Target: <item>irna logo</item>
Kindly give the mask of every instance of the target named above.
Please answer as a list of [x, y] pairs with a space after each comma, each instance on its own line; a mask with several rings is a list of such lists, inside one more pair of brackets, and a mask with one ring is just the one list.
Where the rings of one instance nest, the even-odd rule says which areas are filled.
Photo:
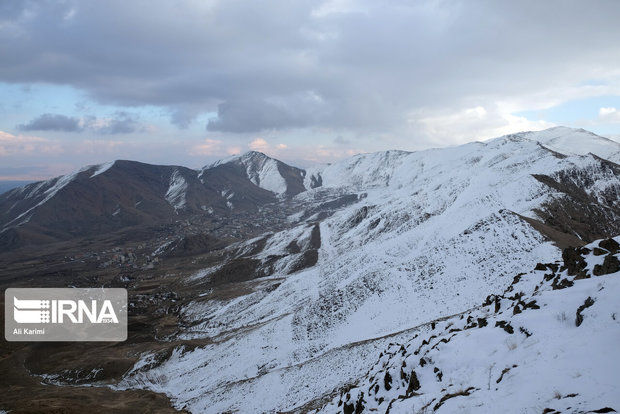
[[10, 288], [5, 291], [5, 338], [9, 341], [123, 341], [127, 339], [127, 290], [119, 288]]
[[34, 299], [21, 300], [14, 296], [14, 320], [18, 323], [62, 323], [66, 322], [77, 323], [83, 323], [86, 321], [90, 323], [120, 323], [110, 300], [97, 301], [91, 299], [89, 304], [84, 300], [38, 300]]

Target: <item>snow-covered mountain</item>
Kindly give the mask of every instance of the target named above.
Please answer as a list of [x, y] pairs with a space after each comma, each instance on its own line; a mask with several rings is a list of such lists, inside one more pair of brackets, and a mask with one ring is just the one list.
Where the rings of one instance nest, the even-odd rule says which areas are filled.
[[[556, 130], [515, 134], [480, 143], [412, 153], [394, 151], [361, 155], [332, 165], [314, 167], [301, 174], [306, 190], [287, 201], [297, 209], [286, 229], [228, 246], [224, 261], [187, 277], [186, 283], [201, 294], [181, 307], [182, 326], [169, 340], [209, 339], [210, 343], [199, 347], [178, 347], [169, 355], [146, 353], [116, 388], [146, 388], [169, 395], [177, 407], [196, 412], [252, 412], [307, 411], [321, 406], [344, 388], [360, 382], [390, 342], [406, 343], [420, 331], [420, 325], [477, 307], [490, 294], [501, 294], [511, 283], [515, 275], [542, 263], [553, 263], [561, 253], [560, 247], [579, 246], [596, 239], [620, 234], [620, 166], [602, 156], [599, 147], [603, 139], [581, 130]], [[219, 285], [233, 273], [238, 284], [221, 295]], [[428, 389], [436, 399], [457, 391], [458, 384], [446, 392], [434, 386]], [[246, 166], [240, 157], [211, 167], [206, 172], [225, 165]], [[612, 156], [620, 145], [609, 141]], [[617, 295], [616, 283], [609, 283], [608, 290]], [[569, 151], [570, 142], [579, 142], [579, 147]], [[480, 387], [477, 372], [472, 387]], [[563, 387], [559, 393], [574, 392]]]
[[597, 135], [582, 129], [573, 129], [565, 127], [555, 127], [543, 131], [533, 132], [524, 132], [517, 135], [540, 143], [550, 149], [566, 155], [573, 155], [571, 154], [584, 155], [590, 153], [614, 162], [620, 164], [620, 143]]
[[[566, 156], [592, 154], [616, 163], [620, 163], [620, 143], [597, 135], [582, 129], [575, 129], [564, 127], [555, 127], [542, 131], [531, 131], [512, 134], [482, 142], [476, 142], [453, 148], [443, 149], [436, 149], [414, 153], [426, 157], [432, 154], [439, 154], [439, 158], [450, 153], [457, 154], [469, 151], [473, 153], [473, 148], [493, 148], [495, 142], [513, 141], [518, 142], [528, 141], [542, 145], [546, 148]], [[367, 154], [361, 154], [332, 165], [321, 165], [309, 168], [305, 178], [305, 184], [308, 189], [320, 186], [358, 186], [362, 188], [376, 186], [389, 185], [390, 180], [396, 173], [396, 169], [402, 166], [403, 160], [411, 158], [412, 153], [393, 150], [389, 151]], [[445, 159], [446, 165], [451, 160]]]

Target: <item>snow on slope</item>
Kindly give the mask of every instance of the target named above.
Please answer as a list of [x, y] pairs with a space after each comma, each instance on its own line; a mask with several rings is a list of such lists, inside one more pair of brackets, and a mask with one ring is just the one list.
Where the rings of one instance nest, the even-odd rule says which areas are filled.
[[[562, 157], [523, 137], [507, 136], [484, 143], [473, 143], [458, 147], [412, 153], [394, 152], [363, 155], [321, 169], [322, 187], [295, 196], [300, 203], [311, 202], [315, 194], [328, 190], [363, 193], [364, 197], [321, 222], [319, 260], [314, 267], [289, 276], [281, 273], [245, 285], [252, 293], [212, 304], [197, 301], [184, 309], [185, 317], [201, 324], [203, 337], [213, 337], [214, 345], [179, 351], [160, 365], [146, 365], [126, 376], [120, 387], [144, 387], [169, 394], [177, 406], [197, 412], [220, 412], [230, 410], [268, 412], [293, 409], [339, 388], [362, 375], [374, 358], [373, 350], [386, 345], [407, 330], [428, 321], [463, 311], [481, 302], [489, 292], [501, 292], [520, 269], [529, 269], [538, 261], [547, 262], [554, 259], [560, 251], [532, 228], [521, 216], [536, 217], [535, 210], [557, 194], [531, 174], [551, 175], [568, 170], [594, 171], [592, 183], [583, 189], [596, 195], [620, 183], [600, 168], [600, 162], [590, 155]], [[303, 232], [288, 231], [291, 238]], [[192, 338], [202, 334], [193, 330]]]
[[[421, 154], [425, 158], [430, 154], [438, 154], [443, 157], [450, 153], [457, 154], [463, 153], [466, 148], [483, 148], [488, 145], [493, 146], [495, 141], [529, 141], [538, 142], [553, 151], [567, 155], [586, 155], [590, 153], [620, 164], [620, 143], [594, 134], [582, 129], [575, 129], [564, 127], [556, 127], [541, 131], [522, 132], [492, 139], [484, 142], [475, 142], [452, 148], [434, 149], [412, 153], [397, 150], [357, 155], [351, 158], [332, 165], [320, 165], [308, 168], [304, 183], [307, 189], [315, 188], [310, 183], [320, 181], [325, 187], [335, 187], [346, 186], [360, 188], [369, 188], [380, 186], [389, 185], [393, 177], [400, 177], [411, 176], [411, 173], [402, 173], [403, 168], [411, 167], [411, 163], [407, 161], [419, 157], [413, 154]], [[450, 159], [445, 159], [448, 164]], [[477, 163], [473, 160], [472, 165]], [[423, 163], [418, 165], [424, 167]]]
[[95, 172], [89, 177], [92, 178], [101, 174], [102, 174], [107, 171], [114, 166], [114, 165], [116, 161], [113, 161], [105, 163], [95, 166], [96, 168]]
[[612, 412], [620, 408], [619, 360], [616, 347], [620, 340], [620, 267], [618, 246], [619, 236], [612, 240], [598, 242], [564, 255], [565, 263], [538, 265], [536, 270], [516, 277], [510, 287], [500, 296], [489, 296], [483, 305], [471, 311], [421, 327], [405, 342], [391, 344], [378, 355], [378, 360], [355, 386], [349, 387], [319, 411], [325, 413], [372, 412], [408, 413], [533, 412]]
[[166, 193], [165, 198], [168, 202], [175, 210], [177, 212], [182, 209], [186, 206], [186, 202], [187, 188], [188, 186], [186, 181], [181, 174], [176, 168], [170, 178], [169, 188]]
[[[287, 190], [287, 186], [286, 182], [279, 171], [277, 161], [265, 156], [261, 156], [258, 161], [250, 162], [247, 157], [242, 159], [242, 163], [246, 166], [246, 170], [248, 177], [255, 185], [278, 194], [284, 194]], [[252, 157], [253, 158], [257, 157], [256, 153]]]
[[330, 165], [321, 165], [307, 169], [304, 185], [308, 190], [317, 186], [311, 184], [320, 180], [323, 186], [329, 187], [340, 186], [346, 186], [358, 188], [369, 188], [385, 186], [389, 184], [391, 178], [395, 171], [411, 153], [403, 151], [393, 150], [389, 151], [357, 155], [341, 162]]
[[528, 139], [539, 142], [548, 148], [563, 154], [570, 155], [574, 154], [583, 155], [590, 153], [620, 164], [620, 143], [597, 135], [582, 129], [575, 129], [564, 127], [555, 127], [543, 131], [531, 132], [525, 132], [516, 134]]
[[[23, 199], [37, 199], [36, 203], [4, 226], [1, 232], [8, 230], [9, 228], [18, 227], [28, 222], [38, 207], [41, 206], [50, 200], [61, 190], [77, 178], [80, 173], [92, 171], [91, 178], [103, 173], [109, 169], [114, 165], [114, 161], [102, 164], [85, 166], [71, 173], [29, 185], [13, 189], [11, 193], [18, 194], [23, 194]], [[10, 212], [17, 202], [6, 212]]]
[[9, 222], [5, 225], [1, 232], [3, 232], [11, 228], [20, 226], [28, 222], [38, 207], [44, 204], [54, 197], [56, 194], [69, 184], [82, 172], [95, 168], [97, 166], [86, 166], [72, 173], [22, 187], [12, 190], [19, 193], [27, 191], [29, 192], [22, 198], [27, 199], [31, 198], [36, 199], [36, 204], [31, 207]]
[[240, 164], [246, 169], [246, 173], [249, 180], [256, 185], [266, 190], [271, 191], [277, 194], [284, 194], [288, 188], [286, 181], [279, 171], [278, 165], [278, 161], [258, 152], [251, 151], [242, 155], [229, 157], [218, 161], [203, 168], [205, 170], [229, 163], [236, 163]]

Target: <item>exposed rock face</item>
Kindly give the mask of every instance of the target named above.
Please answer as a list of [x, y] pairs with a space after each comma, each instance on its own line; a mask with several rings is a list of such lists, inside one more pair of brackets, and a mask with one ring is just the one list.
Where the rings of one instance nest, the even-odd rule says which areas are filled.
[[[536, 211], [545, 224], [561, 233], [571, 236], [576, 234], [581, 240], [590, 241], [614, 234], [620, 233], [620, 167], [608, 161], [599, 159], [595, 164], [585, 169], [576, 168], [562, 171], [552, 176], [533, 174], [534, 178], [558, 193]], [[592, 190], [597, 176], [603, 177], [612, 184], [599, 193]]]

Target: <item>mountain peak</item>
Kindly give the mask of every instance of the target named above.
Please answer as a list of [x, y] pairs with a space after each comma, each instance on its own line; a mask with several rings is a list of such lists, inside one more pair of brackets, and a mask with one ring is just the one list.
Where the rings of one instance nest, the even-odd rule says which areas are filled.
[[537, 141], [545, 147], [554, 151], [567, 155], [585, 155], [590, 153], [620, 164], [620, 143], [598, 135], [592, 132], [579, 128], [572, 128], [560, 126], [539, 131], [523, 133], [525, 138], [533, 141]]
[[244, 153], [239, 157], [244, 158], [272, 158], [267, 155], [261, 152], [252, 150]]
[[262, 152], [254, 151], [249, 151], [240, 155], [236, 155], [217, 161], [202, 168], [199, 177], [203, 175], [206, 170], [216, 168], [228, 164], [239, 164], [245, 171], [246, 178], [250, 180], [253, 184], [264, 189], [280, 195], [295, 195], [305, 190], [303, 183], [303, 178], [305, 175], [305, 171], [288, 165], [281, 161], [270, 157]]
[[233, 155], [216, 161], [212, 163], [205, 165], [201, 170], [206, 170], [212, 168], [225, 164], [236, 162], [245, 163], [243, 162], [262, 160], [271, 159], [279, 162], [279, 160], [276, 160], [259, 151], [247, 151], [247, 152], [240, 154]]
[[573, 128], [562, 126], [556, 126], [544, 130], [536, 131], [526, 131], [505, 135], [501, 137], [491, 139], [484, 142], [486, 144], [494, 142], [502, 142], [509, 141], [516, 142], [525, 141], [536, 142], [547, 149], [567, 156], [574, 155], [583, 155], [592, 154], [616, 163], [620, 163], [620, 143], [581, 128]]

